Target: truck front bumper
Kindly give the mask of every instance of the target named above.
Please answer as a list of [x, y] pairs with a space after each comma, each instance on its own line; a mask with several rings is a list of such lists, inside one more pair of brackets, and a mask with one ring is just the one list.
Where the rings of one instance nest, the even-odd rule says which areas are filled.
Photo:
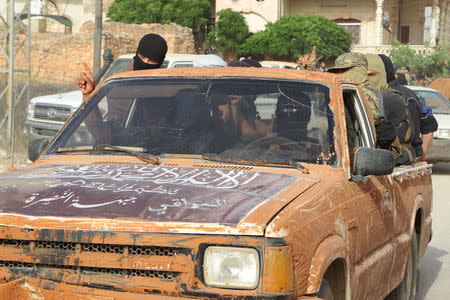
[[[0, 295], [2, 295], [2, 300], [35, 300], [54, 299], [77, 300], [139, 300], [144, 299], [148, 300], [157, 299], [167, 300], [174, 299], [211, 299], [210, 297], [198, 296], [173, 296], [157, 294], [145, 294], [119, 291], [105, 288], [100, 289], [56, 282], [42, 279], [28, 278], [24, 277], [16, 280], [4, 283], [0, 283]], [[270, 296], [266, 295], [262, 296], [242, 297], [242, 299], [294, 299], [294, 295], [290, 294], [281, 296]], [[224, 295], [222, 299], [230, 299], [230, 295]], [[221, 299], [221, 296], [216, 296], [212, 299]], [[304, 298], [307, 299], [319, 299], [317, 298]], [[237, 296], [232, 299], [239, 299]]]
[[29, 139], [30, 140], [34, 140], [38, 138], [46, 138], [50, 139], [56, 134], [58, 130], [62, 127], [63, 123], [59, 124], [45, 122], [41, 122], [28, 120], [25, 123], [25, 133]]

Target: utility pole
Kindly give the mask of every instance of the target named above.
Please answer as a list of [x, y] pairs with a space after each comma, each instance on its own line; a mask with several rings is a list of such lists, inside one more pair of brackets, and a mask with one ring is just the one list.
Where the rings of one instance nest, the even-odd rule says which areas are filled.
[[[16, 122], [15, 114], [17, 104], [25, 97], [29, 99], [29, 90], [31, 79], [31, 32], [30, 9], [30, 0], [26, 1], [25, 7], [20, 16], [15, 12], [15, 0], [7, 0], [6, 8], [7, 21], [2, 17], [3, 13], [0, 10], [0, 20], [7, 29], [7, 34], [4, 40], [0, 40], [0, 56], [4, 56], [5, 65], [0, 65], [0, 75], [6, 79], [4, 84], [0, 84], [0, 147], [7, 151], [7, 157], [10, 158], [10, 166], [12, 167], [14, 163], [15, 130]], [[22, 56], [24, 64], [22, 69], [16, 69], [16, 57]], [[20, 23], [23, 34], [19, 37], [16, 31], [19, 30]], [[22, 73], [21, 81], [16, 81], [18, 73]], [[23, 19], [28, 20], [27, 24], [21, 20]], [[2, 104], [6, 102], [6, 107]]]
[[7, 128], [7, 136], [10, 152], [14, 151], [13, 150], [13, 143], [14, 121], [14, 101], [13, 97], [14, 77], [14, 51], [15, 29], [15, 22], [14, 18], [15, 0], [9, 0], [8, 13], [7, 11], [9, 24], [8, 33], [8, 38], [7, 40], [9, 59], [8, 58], [7, 95], [8, 123]]
[[102, 0], [95, 0], [95, 27], [94, 40], [93, 71], [93, 75], [97, 74], [100, 69], [101, 56], [102, 38]]

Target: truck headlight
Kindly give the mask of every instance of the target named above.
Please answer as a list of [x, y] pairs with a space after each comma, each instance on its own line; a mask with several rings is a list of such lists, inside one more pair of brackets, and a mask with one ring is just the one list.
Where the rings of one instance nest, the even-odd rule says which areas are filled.
[[259, 253], [254, 249], [250, 248], [228, 247], [211, 246], [206, 249], [204, 256], [203, 269], [205, 283], [210, 286], [226, 288], [255, 289], [258, 285], [259, 281], [260, 267]]
[[450, 138], [450, 129], [439, 129], [435, 132], [434, 137], [437, 138], [443, 138], [447, 139]]
[[34, 103], [30, 103], [28, 106], [28, 118], [33, 118], [34, 116], [35, 105]]

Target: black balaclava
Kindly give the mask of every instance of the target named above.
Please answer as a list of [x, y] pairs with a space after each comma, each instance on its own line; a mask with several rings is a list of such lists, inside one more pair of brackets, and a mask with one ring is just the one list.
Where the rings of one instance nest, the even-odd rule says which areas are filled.
[[307, 136], [307, 128], [311, 115], [311, 101], [307, 95], [297, 93], [295, 98], [289, 98], [289, 96], [279, 95], [275, 113], [276, 117], [275, 122], [275, 129], [279, 136], [285, 137], [297, 141], [304, 141]]
[[[143, 36], [139, 42], [136, 52], [136, 54], [133, 59], [133, 70], [138, 70], [155, 69], [160, 67], [164, 60], [165, 56], [167, 52], [167, 44], [165, 40], [160, 35], [156, 34], [147, 34]], [[137, 54], [139, 54], [159, 63], [156, 64], [148, 64], [142, 61]]]
[[379, 56], [382, 60], [384, 64], [385, 68], [387, 74], [388, 86], [393, 89], [396, 90], [408, 98], [413, 98], [420, 102], [419, 98], [418, 97], [415, 92], [406, 87], [400, 83], [398, 79], [396, 79], [394, 66], [391, 59], [387, 56], [382, 54], [379, 54]]
[[387, 76], [387, 82], [389, 83], [395, 80], [396, 79], [395, 74], [395, 69], [393, 64], [390, 58], [387, 56], [383, 54], [379, 54], [379, 56], [382, 60], [384, 64]]

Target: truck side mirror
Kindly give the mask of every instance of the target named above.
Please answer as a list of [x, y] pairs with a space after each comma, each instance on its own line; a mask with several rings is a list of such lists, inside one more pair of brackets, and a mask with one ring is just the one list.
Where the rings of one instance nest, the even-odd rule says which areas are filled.
[[362, 147], [356, 149], [354, 157], [353, 170], [354, 168], [354, 175], [360, 176], [377, 175], [387, 175], [392, 173], [394, 169], [395, 165], [393, 153], [387, 150], [372, 148], [366, 148]]
[[105, 49], [102, 56], [105, 62], [105, 63], [109, 61], [111, 61], [112, 62], [114, 57], [113, 53], [111, 49]]
[[28, 146], [28, 158], [33, 162], [37, 160], [40, 155], [47, 146], [49, 144], [49, 140], [45, 138], [39, 138], [30, 142]]
[[97, 85], [99, 82], [108, 70], [112, 63], [113, 63], [114, 59], [113, 60], [114, 56], [113, 53], [111, 49], [105, 49], [102, 56], [104, 60], [104, 63], [102, 67], [98, 72], [98, 73], [94, 75], [94, 80]]

